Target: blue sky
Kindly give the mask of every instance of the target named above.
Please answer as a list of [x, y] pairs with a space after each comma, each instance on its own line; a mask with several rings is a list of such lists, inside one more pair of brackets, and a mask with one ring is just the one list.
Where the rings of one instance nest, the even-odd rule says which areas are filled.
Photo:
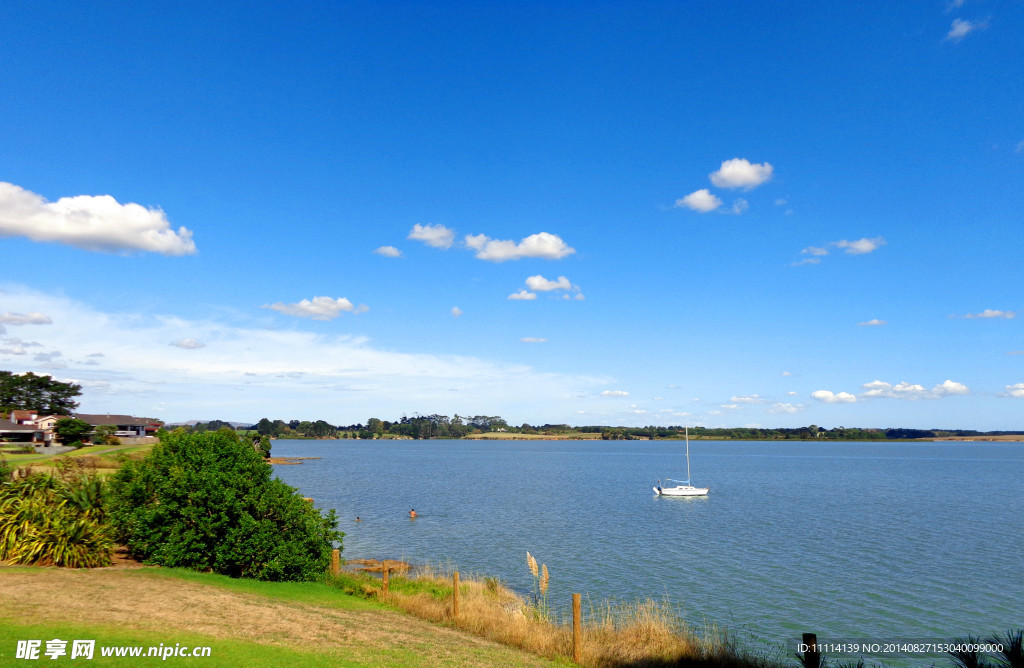
[[324, 419], [341, 424], [420, 413], [501, 415], [511, 422], [632, 425], [957, 427], [990, 430], [1024, 428], [1024, 306], [1019, 260], [1024, 242], [1024, 4], [1020, 0], [903, 3], [713, 2], [549, 3], [105, 3], [13, 2], [0, 14], [0, 369], [42, 372], [83, 384], [82, 411], [129, 413], [165, 419]]

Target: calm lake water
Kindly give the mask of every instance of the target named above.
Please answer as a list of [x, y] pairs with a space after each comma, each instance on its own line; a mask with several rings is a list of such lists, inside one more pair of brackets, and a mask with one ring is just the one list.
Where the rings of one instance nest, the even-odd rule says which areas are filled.
[[[533, 587], [525, 558], [528, 550], [551, 571], [549, 602], [558, 609], [567, 609], [573, 591], [594, 603], [652, 598], [670, 601], [691, 625], [715, 624], [790, 652], [802, 632], [816, 632], [820, 639], [891, 639], [950, 640], [972, 634], [982, 636], [1024, 626], [1024, 444], [962, 443], [783, 443], [691, 441], [693, 483], [711, 488], [709, 498], [657, 498], [650, 489], [661, 478], [686, 476], [683, 442], [519, 441], [274, 441], [273, 455], [322, 457], [296, 466], [275, 466], [276, 475], [322, 507], [336, 509], [345, 538], [343, 556], [399, 559], [456, 568], [464, 574], [496, 576], [522, 593]], [[407, 517], [411, 507], [420, 514], [415, 521]]]

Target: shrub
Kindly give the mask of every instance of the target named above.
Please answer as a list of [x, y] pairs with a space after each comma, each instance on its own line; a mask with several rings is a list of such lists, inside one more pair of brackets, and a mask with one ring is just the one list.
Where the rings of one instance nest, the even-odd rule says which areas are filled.
[[321, 577], [329, 566], [333, 542], [342, 540], [333, 509], [324, 516], [297, 494], [295, 489], [272, 477], [272, 468], [250, 444], [229, 431], [196, 433], [174, 433], [166, 435], [145, 460], [127, 463], [112, 479], [110, 513], [118, 538], [132, 554], [148, 563], [187, 568], [261, 580], [309, 580]]
[[87, 440], [94, 428], [89, 423], [76, 418], [65, 417], [58, 419], [54, 425], [54, 431], [57, 435], [62, 443], [69, 443], [75, 447], [81, 447], [81, 441]]
[[0, 485], [0, 558], [16, 564], [49, 565], [77, 568], [109, 565], [113, 545], [112, 532], [103, 522], [102, 505], [105, 483], [94, 476], [69, 476], [53, 477], [42, 474], [30, 474]]

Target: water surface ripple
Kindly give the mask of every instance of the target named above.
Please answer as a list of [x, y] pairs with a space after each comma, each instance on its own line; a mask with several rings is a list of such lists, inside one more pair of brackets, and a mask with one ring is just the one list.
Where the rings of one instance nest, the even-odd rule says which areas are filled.
[[[524, 558], [527, 550], [550, 568], [550, 602], [562, 610], [576, 591], [593, 600], [667, 599], [693, 624], [717, 623], [734, 631], [748, 629], [767, 642], [784, 643], [808, 630], [830, 638], [899, 638], [948, 639], [1024, 627], [1024, 444], [958, 443], [816, 443], [690, 442], [694, 483], [711, 487], [709, 498], [658, 498], [650, 490], [659, 478], [686, 476], [682, 442], [274, 441], [273, 455], [322, 457], [299, 466], [275, 466], [276, 474], [324, 507], [337, 509], [347, 557], [393, 558], [453, 566], [465, 573], [496, 576], [522, 592], [533, 586]], [[407, 518], [410, 507], [420, 513], [416, 521]]]

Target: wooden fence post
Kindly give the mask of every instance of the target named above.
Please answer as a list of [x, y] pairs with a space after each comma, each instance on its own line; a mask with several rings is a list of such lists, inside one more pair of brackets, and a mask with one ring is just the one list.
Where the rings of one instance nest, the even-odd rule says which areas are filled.
[[331, 559], [331, 574], [335, 576], [340, 575], [340, 549], [333, 549]]
[[803, 644], [806, 648], [804, 652], [803, 661], [804, 668], [819, 668], [821, 665], [821, 659], [817, 644], [816, 634], [812, 633], [803, 633]]
[[581, 595], [575, 592], [572, 596], [573, 634], [572, 661], [577, 664], [581, 662], [582, 645], [581, 626]]
[[389, 569], [386, 565], [382, 565], [383, 594], [389, 594]]
[[459, 590], [460, 576], [458, 571], [455, 571], [453, 577], [454, 584], [453, 593], [453, 620], [457, 620], [459, 613]]

